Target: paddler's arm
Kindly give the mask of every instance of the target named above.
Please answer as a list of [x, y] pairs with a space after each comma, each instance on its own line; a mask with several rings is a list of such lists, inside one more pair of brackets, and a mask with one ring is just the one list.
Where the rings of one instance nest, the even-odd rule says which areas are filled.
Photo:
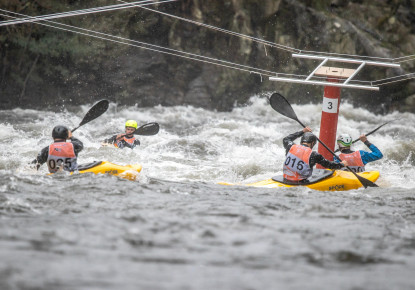
[[346, 161], [342, 161], [341, 163], [337, 163], [334, 161], [330, 161], [324, 158], [322, 155], [315, 151], [314, 150], [311, 154], [310, 159], [310, 166], [314, 166], [316, 163], [319, 164], [325, 168], [332, 169], [340, 169], [348, 165]]
[[73, 144], [75, 153], [77, 156], [79, 152], [83, 150], [84, 146], [83, 148], [83, 142], [78, 139], [73, 137], [71, 138], [70, 139], [72, 144]]
[[109, 138], [104, 140], [103, 143], [112, 144], [116, 143], [116, 140], [118, 135], [115, 135]]
[[303, 129], [302, 131], [296, 132], [287, 136], [283, 139], [283, 145], [286, 150], [286, 152], [287, 154], [290, 149], [293, 144], [294, 146], [294, 140], [298, 138], [304, 134], [304, 133]]
[[40, 166], [46, 162], [48, 157], [49, 151], [49, 146], [48, 146], [44, 148], [43, 148], [39, 154], [38, 155], [36, 159], [31, 162], [31, 164], [36, 164], [36, 169], [38, 170]]
[[76, 157], [77, 156], [79, 152], [83, 150], [83, 142], [76, 138], [72, 136], [72, 132], [70, 130], [68, 134], [68, 139], [70, 139], [72, 144], [73, 144], [75, 153]]
[[379, 149], [374, 145], [368, 141], [366, 136], [365, 135], [361, 135], [359, 138], [371, 151], [372, 152], [368, 152], [361, 150], [360, 151], [361, 157], [364, 164], [381, 159], [383, 156], [383, 155]]

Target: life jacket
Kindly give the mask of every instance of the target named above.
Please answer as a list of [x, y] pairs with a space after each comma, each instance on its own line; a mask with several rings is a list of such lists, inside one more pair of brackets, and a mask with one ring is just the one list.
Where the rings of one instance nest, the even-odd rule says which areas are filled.
[[126, 136], [122, 136], [124, 137], [120, 139], [120, 140], [115, 143], [114, 144], [115, 147], [120, 148], [128, 147], [130, 148], [134, 148], [135, 146], [134, 141], [137, 139], [134, 137], [130, 138], [126, 138]]
[[70, 142], [55, 142], [49, 146], [49, 152], [47, 162], [48, 168], [50, 173], [54, 173], [60, 170], [61, 168], [66, 171], [72, 171], [77, 170], [78, 166], [77, 165], [77, 158], [75, 153], [73, 144]]
[[339, 156], [341, 160], [346, 160], [348, 163], [348, 167], [349, 167], [355, 172], [364, 172], [365, 170], [365, 166], [362, 160], [361, 155], [359, 151], [355, 151], [355, 152], [347, 154], [341, 153]]
[[312, 151], [312, 149], [308, 147], [300, 145], [292, 145], [288, 153], [287, 154], [285, 162], [283, 168], [283, 177], [288, 180], [296, 182], [306, 179], [312, 175], [312, 169], [309, 162]]

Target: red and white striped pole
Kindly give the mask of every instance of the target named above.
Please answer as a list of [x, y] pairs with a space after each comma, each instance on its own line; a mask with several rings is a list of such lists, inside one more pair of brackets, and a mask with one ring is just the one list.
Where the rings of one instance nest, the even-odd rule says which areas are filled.
[[[332, 86], [325, 86], [324, 93], [322, 111], [320, 129], [319, 139], [327, 145], [327, 147], [334, 151], [334, 148], [336, 143], [336, 139], [338, 119], [340, 102], [340, 94], [341, 88]], [[322, 156], [328, 160], [333, 160], [333, 155], [328, 151], [320, 144], [318, 146], [318, 151]], [[327, 77], [327, 82], [339, 82], [339, 78]], [[316, 168], [325, 168], [318, 164], [317, 164]]]

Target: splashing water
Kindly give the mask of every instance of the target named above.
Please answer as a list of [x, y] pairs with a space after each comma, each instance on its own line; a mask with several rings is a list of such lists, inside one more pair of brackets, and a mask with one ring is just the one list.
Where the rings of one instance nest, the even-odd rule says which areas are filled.
[[[285, 136], [302, 128], [297, 123], [273, 111], [265, 98], [253, 97], [248, 106], [235, 108], [230, 112], [214, 112], [188, 106], [140, 108], [112, 105], [104, 115], [78, 129], [74, 134], [86, 146], [77, 159], [80, 164], [100, 160], [123, 164], [141, 163], [144, 169], [137, 183], [110, 176], [84, 174], [48, 176], [46, 165], [37, 171], [27, 166], [42, 148], [50, 144], [52, 127], [59, 124], [75, 128], [91, 106], [85, 105], [69, 111], [57, 112], [15, 109], [0, 112], [0, 244], [2, 248], [0, 271], [0, 289], [37, 287], [51, 289], [97, 288], [102, 289], [135, 289], [139, 288], [172, 289], [240, 289], [280, 287], [303, 290], [311, 285], [320, 289], [361, 289], [364, 282], [366, 289], [411, 288], [415, 262], [409, 258], [415, 254], [414, 198], [415, 178], [415, 114], [397, 112], [387, 115], [377, 115], [346, 103], [341, 105], [338, 133], [349, 133], [355, 139], [389, 120], [397, 119], [367, 138], [385, 154], [383, 159], [367, 165], [367, 170], [380, 170], [379, 188], [360, 189], [347, 192], [316, 192], [306, 188], [261, 189], [217, 185], [220, 181], [248, 183], [262, 180], [281, 173], [285, 152], [281, 142]], [[123, 126], [126, 119], [135, 119], [141, 124], [156, 121], [162, 126], [158, 135], [139, 137], [142, 145], [134, 150], [101, 147], [101, 141], [124, 130]], [[321, 112], [321, 105], [293, 105], [300, 120], [318, 134]], [[353, 149], [368, 149], [359, 141]], [[367, 278], [367, 272], [377, 276], [376, 281]]]

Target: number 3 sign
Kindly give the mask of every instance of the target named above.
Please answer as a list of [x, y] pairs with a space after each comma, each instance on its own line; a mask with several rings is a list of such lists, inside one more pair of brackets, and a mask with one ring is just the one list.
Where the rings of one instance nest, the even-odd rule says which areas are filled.
[[338, 107], [338, 99], [326, 98], [325, 96], [323, 99], [323, 111], [329, 113], [337, 113]]

